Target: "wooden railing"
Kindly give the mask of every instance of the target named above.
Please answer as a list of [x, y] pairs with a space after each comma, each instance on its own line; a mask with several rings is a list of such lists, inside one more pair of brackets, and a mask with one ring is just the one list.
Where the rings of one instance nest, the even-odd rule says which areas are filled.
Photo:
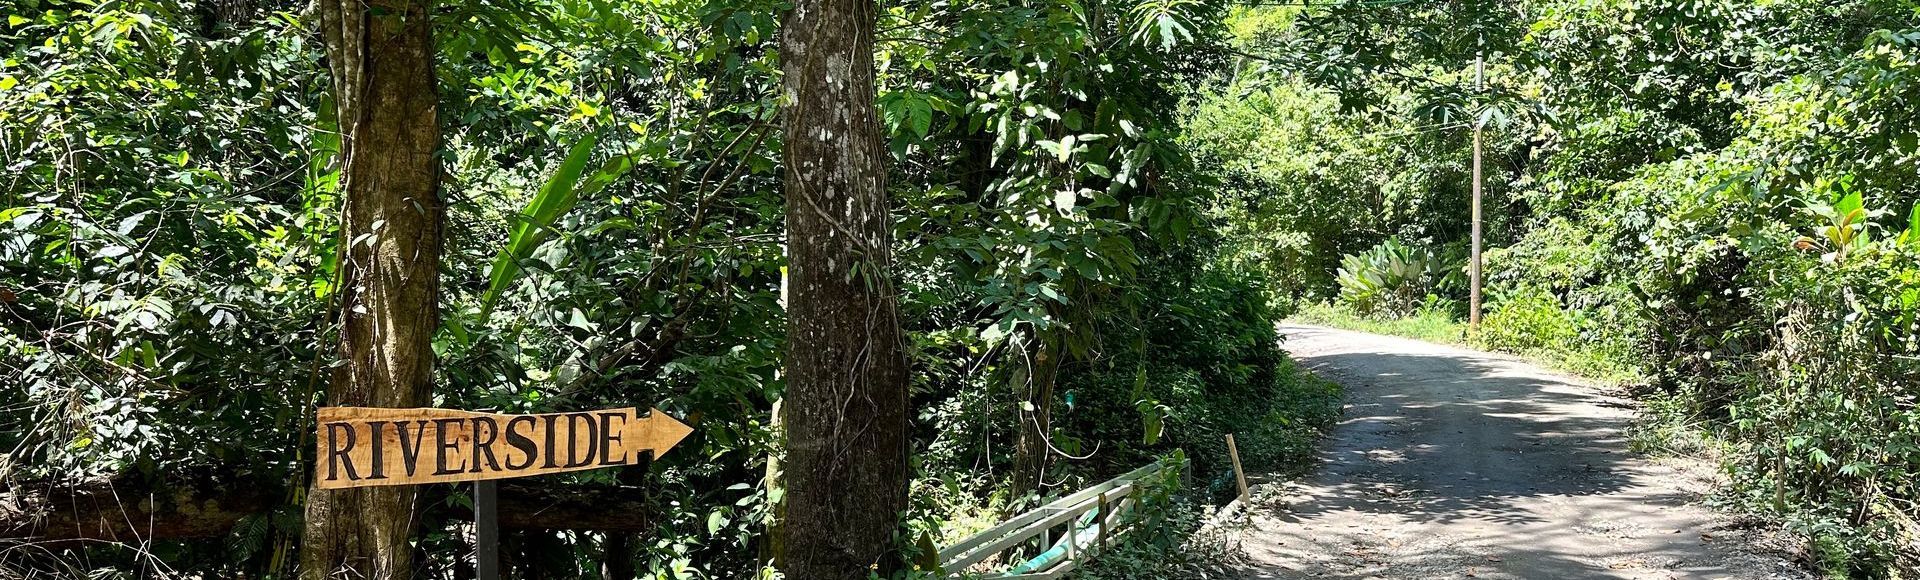
[[[1127, 532], [1133, 522], [1132, 512], [1138, 506], [1150, 483], [1184, 471], [1184, 459], [1156, 462], [1028, 511], [940, 550], [938, 554], [941, 567], [949, 577], [976, 575], [992, 578], [1017, 579], [1047, 579], [1058, 578], [1077, 568], [1110, 542]], [[995, 561], [995, 557], [1036, 540], [1042, 552], [1020, 562]]]

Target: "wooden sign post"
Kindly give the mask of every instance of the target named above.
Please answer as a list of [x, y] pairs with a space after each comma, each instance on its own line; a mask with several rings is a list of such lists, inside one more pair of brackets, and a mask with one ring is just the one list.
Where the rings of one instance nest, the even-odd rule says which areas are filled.
[[500, 479], [632, 464], [643, 453], [662, 454], [691, 432], [691, 428], [655, 409], [644, 418], [634, 408], [534, 415], [508, 415], [425, 408], [411, 409], [324, 407], [318, 411], [316, 486], [322, 489]]
[[657, 458], [693, 431], [690, 427], [656, 409], [642, 417], [635, 408], [531, 415], [509, 415], [429, 408], [322, 407], [318, 411], [315, 486], [320, 489], [474, 481], [477, 570], [480, 580], [498, 579], [497, 479], [629, 465], [645, 453]]

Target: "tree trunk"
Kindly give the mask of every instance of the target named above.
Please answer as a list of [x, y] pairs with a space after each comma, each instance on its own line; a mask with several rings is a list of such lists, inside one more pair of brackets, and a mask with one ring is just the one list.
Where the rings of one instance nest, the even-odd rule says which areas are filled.
[[799, 0], [783, 20], [781, 52], [786, 97], [783, 112], [786, 212], [789, 260], [787, 389], [782, 406], [786, 436], [784, 521], [778, 526], [777, 559], [790, 580], [864, 578], [876, 566], [883, 577], [898, 566], [891, 540], [907, 498], [907, 374], [896, 300], [890, 276], [888, 195], [885, 189], [885, 150], [876, 114], [873, 51], [876, 10], [872, 0]]
[[522, 531], [520, 535], [525, 550], [521, 561], [522, 567], [516, 572], [503, 571], [504, 577], [526, 580], [546, 580], [575, 579], [583, 577], [569, 546], [552, 531]]
[[1015, 458], [1011, 484], [1013, 497], [1017, 498], [1038, 489], [1045, 473], [1051, 450], [1046, 438], [1050, 436], [1050, 416], [1056, 378], [1061, 356], [1061, 330], [1054, 328], [1035, 332], [1021, 351], [1026, 360], [1013, 361], [1014, 389], [1022, 394], [1021, 405], [1016, 411], [1020, 426], [1015, 443]]
[[[428, 404], [433, 362], [430, 340], [438, 325], [437, 299], [443, 205], [438, 192], [440, 135], [436, 115], [436, 94], [429, 6], [426, 0], [318, 0], [318, 6], [341, 136], [339, 159], [343, 198], [340, 304], [343, 367], [338, 367], [328, 388], [326, 404], [383, 407], [416, 407]], [[301, 560], [301, 578], [353, 577], [377, 580], [412, 577], [410, 539], [417, 525], [416, 485], [309, 491]]]
[[633, 533], [608, 533], [603, 541], [600, 572], [602, 580], [634, 580], [636, 571], [633, 562], [632, 545]]

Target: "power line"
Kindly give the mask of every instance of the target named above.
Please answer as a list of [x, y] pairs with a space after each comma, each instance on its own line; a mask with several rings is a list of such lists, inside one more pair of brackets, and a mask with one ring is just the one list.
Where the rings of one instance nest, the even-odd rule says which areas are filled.
[[1386, 131], [1353, 135], [1354, 138], [1366, 139], [1371, 138], [1400, 137], [1408, 137], [1454, 129], [1468, 126], [1468, 123], [1437, 123], [1430, 125], [1421, 126], [1395, 131]]

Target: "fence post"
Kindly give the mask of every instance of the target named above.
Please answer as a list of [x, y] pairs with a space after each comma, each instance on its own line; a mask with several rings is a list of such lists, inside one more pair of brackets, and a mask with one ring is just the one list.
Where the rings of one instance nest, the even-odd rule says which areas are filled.
[[1079, 530], [1075, 529], [1074, 520], [1070, 520], [1067, 527], [1066, 544], [1066, 562], [1073, 562], [1077, 561], [1078, 555], [1077, 541]]
[[1108, 533], [1108, 528], [1106, 523], [1109, 512], [1108, 491], [1102, 491], [1099, 496], [1098, 513], [1095, 520], [1098, 527], [1095, 545], [1093, 547], [1103, 552], [1107, 539]]
[[1238, 453], [1234, 435], [1230, 433], [1226, 435], [1226, 440], [1237, 483], [1239, 498], [1242, 502], [1248, 502], [1250, 496], [1247, 482]]

